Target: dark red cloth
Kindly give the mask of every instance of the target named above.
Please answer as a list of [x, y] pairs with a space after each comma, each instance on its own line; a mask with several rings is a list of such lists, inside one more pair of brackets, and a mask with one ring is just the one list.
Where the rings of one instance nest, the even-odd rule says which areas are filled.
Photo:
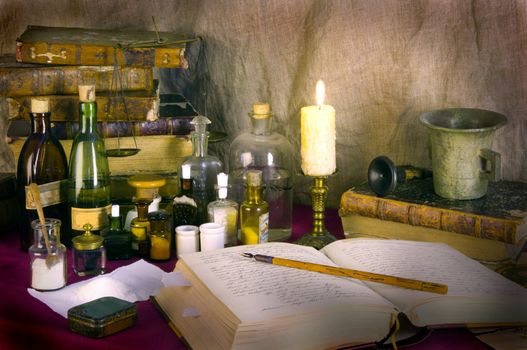
[[[169, 349], [173, 350], [186, 349], [183, 344], [167, 325], [162, 316], [149, 301], [137, 302], [138, 312], [138, 322], [136, 326], [122, 332], [100, 339], [91, 339], [69, 331], [67, 320], [51, 310], [46, 305], [29, 295], [27, 291], [30, 275], [27, 253], [20, 252], [17, 232], [3, 232], [0, 236], [0, 349], [70, 349], [79, 350], [88, 349], [135, 350], [153, 349], [160, 350]], [[475, 338], [466, 329], [444, 329], [433, 331], [419, 343], [403, 348], [412, 350], [423, 349], [448, 349], [452, 350], [461, 349], [490, 349]], [[293, 214], [293, 240], [311, 230], [311, 210], [310, 206], [296, 205]], [[343, 238], [342, 224], [336, 210], [329, 209], [326, 214], [326, 228], [338, 238]], [[69, 252], [68, 283], [73, 283], [83, 279], [73, 274], [71, 262], [71, 252]], [[122, 262], [108, 262], [108, 273], [119, 267], [137, 260], [133, 259]], [[155, 263], [165, 271], [173, 271], [175, 259], [168, 262]]]

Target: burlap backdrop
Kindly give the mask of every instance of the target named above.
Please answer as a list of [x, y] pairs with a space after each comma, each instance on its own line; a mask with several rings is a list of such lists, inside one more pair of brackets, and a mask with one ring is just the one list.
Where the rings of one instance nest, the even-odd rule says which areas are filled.
[[[213, 120], [213, 129], [227, 132], [228, 140], [210, 149], [224, 160], [231, 139], [250, 128], [247, 113], [255, 101], [269, 101], [275, 113], [274, 128], [290, 139], [295, 150], [295, 168], [300, 168], [299, 137], [299, 111], [302, 106], [313, 104], [315, 83], [323, 78], [327, 89], [327, 103], [335, 107], [337, 114], [337, 165], [340, 171], [330, 179], [330, 205], [336, 206], [341, 193], [349, 187], [365, 180], [368, 164], [376, 155], [385, 154], [396, 163], [430, 167], [426, 130], [418, 121], [419, 114], [427, 110], [446, 107], [468, 107], [489, 109], [508, 115], [509, 123], [497, 133], [493, 148], [502, 154], [503, 172], [505, 179], [527, 181], [527, 120], [525, 116], [527, 105], [527, 1], [437, 1], [311, 1], [235, 1], [231, 0], [147, 1], [66, 0], [29, 2], [0, 0], [0, 53], [14, 52], [14, 40], [28, 24], [112, 28], [152, 29], [151, 16], [155, 16], [159, 30], [183, 32], [202, 36], [203, 42], [199, 58], [196, 49], [192, 50], [194, 66], [187, 72], [160, 72], [164, 91], [183, 91], [199, 110]], [[307, 201], [310, 180], [297, 176], [295, 184], [296, 200]], [[3, 143], [0, 170], [14, 170], [14, 163], [5, 153], [6, 147]], [[0, 125], [0, 133], [6, 128], [4, 120]]]

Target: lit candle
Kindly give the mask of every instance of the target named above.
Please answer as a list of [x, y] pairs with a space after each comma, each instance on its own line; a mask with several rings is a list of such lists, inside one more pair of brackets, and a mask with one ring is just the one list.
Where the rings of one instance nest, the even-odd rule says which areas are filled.
[[301, 169], [305, 175], [314, 176], [325, 176], [333, 174], [336, 169], [336, 163], [335, 142], [336, 138], [335, 125], [335, 109], [330, 105], [324, 105], [325, 89], [323, 81], [319, 80], [316, 86], [317, 106], [306, 106], [301, 109]]

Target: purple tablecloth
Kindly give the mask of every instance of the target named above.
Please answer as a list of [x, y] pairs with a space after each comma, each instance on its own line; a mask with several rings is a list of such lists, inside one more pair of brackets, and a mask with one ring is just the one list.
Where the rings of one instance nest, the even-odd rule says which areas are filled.
[[[184, 345], [168, 326], [161, 315], [149, 301], [138, 302], [138, 321], [137, 325], [125, 331], [100, 339], [92, 339], [70, 332], [67, 320], [54, 312], [45, 305], [28, 294], [29, 278], [30, 274], [27, 254], [20, 251], [17, 232], [3, 233], [0, 236], [0, 349], [66, 349], [129, 350], [149, 348], [159, 350], [170, 349], [174, 350], [185, 349]], [[454, 349], [490, 349], [465, 329], [443, 329], [433, 331], [417, 344], [401, 348], [414, 350], [421, 349]], [[311, 229], [311, 210], [309, 206], [298, 205], [294, 207], [293, 220], [293, 240]], [[342, 225], [336, 211], [329, 209], [326, 214], [326, 227], [338, 238], [343, 238]], [[73, 283], [83, 279], [74, 275], [71, 266], [71, 254], [69, 251], [68, 283]], [[108, 272], [137, 260], [133, 259], [125, 262], [108, 262]], [[176, 262], [174, 258], [172, 261], [156, 264], [165, 271], [172, 271]]]

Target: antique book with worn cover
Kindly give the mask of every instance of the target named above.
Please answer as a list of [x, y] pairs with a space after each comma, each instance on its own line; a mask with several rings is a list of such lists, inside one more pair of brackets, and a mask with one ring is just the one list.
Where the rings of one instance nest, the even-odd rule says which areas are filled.
[[451, 200], [440, 197], [434, 193], [432, 178], [411, 181], [398, 185], [393, 193], [385, 197], [377, 197], [366, 184], [360, 185], [350, 189], [342, 194], [339, 213], [342, 218], [351, 215], [375, 218], [382, 220], [457, 233], [485, 239], [493, 240], [515, 245], [523, 244], [527, 237], [527, 183], [504, 181], [489, 183], [488, 193], [483, 198], [472, 200]]
[[188, 62], [185, 57], [185, 48], [188, 43], [198, 40], [197, 38], [191, 38], [171, 32], [163, 32], [132, 30], [75, 28], [37, 26], [29, 25], [16, 41], [16, 58], [18, 62], [63, 65], [81, 65], [112, 66], [116, 63], [120, 66], [142, 66], [164, 68], [188, 68]]
[[[181, 255], [175, 269], [189, 282], [164, 288], [154, 298], [162, 311], [193, 349], [325, 349], [377, 342], [388, 336], [396, 318], [404, 316], [416, 327], [441, 327], [467, 325], [490, 326], [527, 325], [527, 290], [444, 244], [396, 240], [348, 239], [333, 242], [318, 252], [315, 248], [286, 243], [272, 243], [234, 247], [211, 251], [186, 254]], [[303, 261], [444, 284], [448, 286], [448, 294], [436, 294], [291, 268], [263, 263], [243, 257], [243, 252]]]
[[[190, 123], [193, 118], [199, 114], [194, 108], [184, 97], [178, 94], [161, 94], [159, 100], [159, 107], [156, 119], [152, 120], [134, 120], [130, 113], [130, 121], [123, 120], [119, 121], [109, 121], [101, 120], [97, 123], [99, 134], [106, 138], [114, 137], [137, 136], [160, 135], [188, 135], [192, 131], [193, 127]], [[52, 131], [58, 139], [72, 139], [78, 130], [78, 122], [68, 121], [54, 121], [52, 124]], [[25, 137], [29, 134], [30, 124], [30, 120], [26, 119], [11, 120], [7, 135], [14, 138], [19, 137]]]
[[[86, 81], [95, 83], [98, 91], [104, 92], [116, 88], [116, 80], [112, 88], [112, 79], [115, 67], [111, 66], [67, 66], [32, 64], [16, 62], [14, 55], [1, 55], [0, 60], [0, 96], [6, 96], [55, 95], [78, 94], [78, 86]], [[121, 87], [123, 91], [133, 91], [142, 90], [150, 92], [154, 89], [153, 67], [121, 67], [119, 72], [121, 77]]]

